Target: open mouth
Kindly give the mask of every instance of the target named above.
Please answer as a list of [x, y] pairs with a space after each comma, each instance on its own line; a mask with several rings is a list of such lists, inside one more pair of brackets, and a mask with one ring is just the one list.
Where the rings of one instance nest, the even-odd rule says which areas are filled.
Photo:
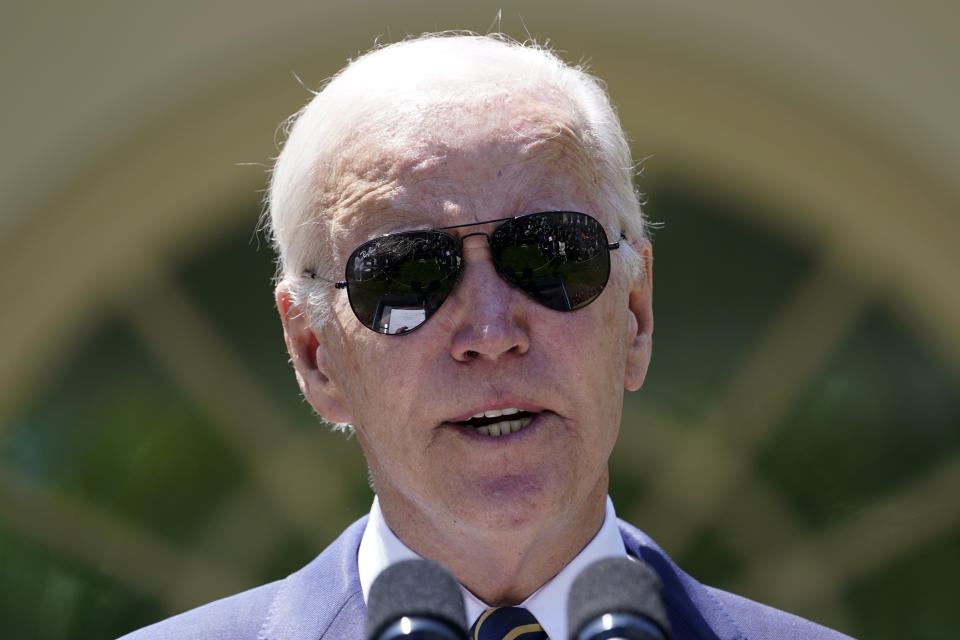
[[468, 420], [457, 422], [456, 424], [473, 428], [480, 434], [497, 437], [511, 434], [521, 430], [530, 424], [537, 414], [513, 408], [489, 410], [475, 415]]

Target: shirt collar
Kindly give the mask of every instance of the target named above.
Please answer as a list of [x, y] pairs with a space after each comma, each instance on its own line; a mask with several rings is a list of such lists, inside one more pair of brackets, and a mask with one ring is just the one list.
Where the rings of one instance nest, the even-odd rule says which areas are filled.
[[[566, 602], [572, 582], [583, 569], [596, 560], [607, 557], [625, 557], [627, 553], [617, 526], [616, 514], [609, 495], [606, 500], [605, 517], [600, 529], [587, 545], [562, 570], [519, 605], [528, 609], [538, 620], [549, 637], [554, 640], [567, 638]], [[392, 563], [421, 557], [408, 547], [392, 532], [384, 519], [378, 500], [375, 496], [367, 524], [358, 550], [358, 572], [364, 599], [366, 603], [371, 585], [380, 572]], [[468, 626], [489, 607], [461, 585], [466, 611]]]

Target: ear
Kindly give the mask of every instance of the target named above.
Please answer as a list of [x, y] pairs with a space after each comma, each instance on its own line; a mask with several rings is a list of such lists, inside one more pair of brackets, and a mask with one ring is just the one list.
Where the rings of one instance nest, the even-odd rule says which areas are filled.
[[653, 266], [652, 248], [648, 240], [644, 239], [635, 247], [642, 260], [641, 267], [636, 270], [632, 280], [629, 296], [629, 320], [628, 349], [624, 385], [627, 390], [634, 391], [640, 388], [645, 378], [650, 361], [652, 348], [653, 314], [652, 308]]
[[306, 312], [293, 302], [288, 283], [284, 281], [277, 285], [275, 296], [277, 307], [283, 327], [286, 346], [295, 370], [297, 381], [304, 396], [318, 414], [332, 423], [347, 423], [352, 421], [347, 405], [335, 376], [331, 375], [328, 365], [329, 343], [322, 337], [323, 333], [311, 326]]

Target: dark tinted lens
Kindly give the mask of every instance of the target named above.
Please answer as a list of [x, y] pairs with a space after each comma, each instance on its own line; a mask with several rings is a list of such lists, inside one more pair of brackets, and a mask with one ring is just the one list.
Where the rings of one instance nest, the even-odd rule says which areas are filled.
[[346, 272], [347, 289], [351, 306], [355, 314], [366, 327], [383, 334], [398, 334], [410, 331], [420, 326], [436, 311], [452, 290], [458, 278], [460, 259], [456, 241], [449, 235], [434, 231], [414, 231], [390, 235], [372, 240], [358, 247], [349, 257]]
[[601, 224], [589, 215], [573, 212], [550, 212], [526, 215], [507, 222], [495, 230], [490, 241], [494, 265], [502, 278], [540, 303], [554, 310], [566, 311], [578, 309], [592, 302], [602, 291], [608, 280], [610, 267], [607, 237]]

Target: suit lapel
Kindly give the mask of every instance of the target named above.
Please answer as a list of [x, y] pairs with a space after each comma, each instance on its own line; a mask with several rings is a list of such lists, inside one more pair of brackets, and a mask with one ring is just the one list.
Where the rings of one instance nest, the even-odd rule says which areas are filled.
[[365, 610], [357, 569], [357, 550], [368, 518], [364, 517], [350, 526], [310, 564], [287, 577], [278, 591], [258, 638], [262, 640], [338, 640], [363, 637]]
[[645, 561], [658, 573], [663, 583], [663, 592], [674, 640], [694, 639], [701, 640], [742, 640], [744, 636], [721, 603], [716, 600], [703, 585], [681, 570], [654, 541], [641, 531], [621, 520], [618, 524], [628, 553]]
[[[364, 517], [349, 527], [310, 564], [286, 578], [277, 593], [259, 635], [260, 640], [338, 640], [363, 637], [365, 610], [357, 569], [357, 550], [368, 518]], [[620, 520], [619, 528], [628, 552], [650, 564], [661, 577], [674, 640], [693, 638], [700, 640], [736, 640], [744, 637], [724, 608], [701, 584], [679, 569], [660, 547], [642, 532]]]

